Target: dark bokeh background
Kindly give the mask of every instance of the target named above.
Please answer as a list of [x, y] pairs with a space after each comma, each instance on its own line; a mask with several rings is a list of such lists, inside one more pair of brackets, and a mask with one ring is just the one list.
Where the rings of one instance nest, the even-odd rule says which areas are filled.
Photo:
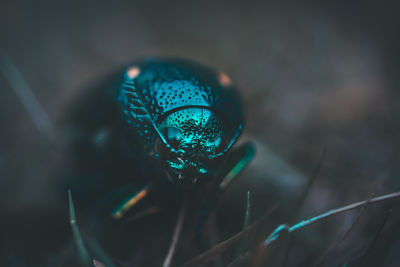
[[[318, 1], [300, 4], [245, 1], [125, 1], [117, 2], [95, 1], [2, 1], [0, 5], [0, 44], [18, 68], [48, 116], [54, 131], [49, 136], [38, 130], [29, 114], [4, 75], [0, 74], [0, 219], [0, 261], [3, 266], [41, 266], [54, 263], [65, 251], [71, 239], [67, 219], [66, 189], [63, 184], [70, 160], [63, 147], [65, 139], [59, 124], [69, 106], [87, 87], [105, 74], [137, 58], [156, 55], [178, 56], [193, 59], [225, 71], [238, 85], [246, 106], [248, 125], [243, 138], [253, 140], [257, 148], [257, 157], [222, 198], [218, 211], [222, 240], [239, 230], [244, 211], [246, 190], [252, 190], [255, 217], [277, 202], [280, 208], [270, 225], [289, 221], [296, 201], [319, 158], [324, 145], [328, 150], [319, 176], [299, 217], [307, 218], [331, 208], [400, 189], [399, 140], [400, 135], [398, 73], [400, 67], [398, 6], [393, 3], [376, 1], [339, 1], [326, 5]], [[372, 206], [364, 212], [353, 236], [338, 249], [336, 258], [351, 259], [365, 250], [388, 209], [394, 208], [376, 250], [386, 247], [387, 256], [379, 258], [379, 266], [397, 266], [400, 262], [397, 252], [399, 232], [393, 232], [399, 225], [399, 202], [393, 201], [388, 204]], [[350, 212], [299, 232], [293, 238], [286, 266], [308, 265], [312, 263], [347, 230], [357, 216], [358, 212]], [[229, 226], [230, 218], [239, 220]]]

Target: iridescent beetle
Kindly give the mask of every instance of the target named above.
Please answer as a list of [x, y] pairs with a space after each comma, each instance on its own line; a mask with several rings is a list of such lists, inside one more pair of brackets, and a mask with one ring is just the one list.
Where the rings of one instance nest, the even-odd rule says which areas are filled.
[[132, 126], [132, 130], [138, 133], [145, 150], [163, 162], [168, 176], [172, 181], [180, 183], [195, 183], [200, 180], [218, 175], [222, 180], [221, 186], [226, 185], [240, 170], [244, 168], [254, 155], [254, 150], [252, 145], [248, 143], [232, 151], [232, 147], [240, 135], [244, 125], [244, 117], [239, 97], [229, 77], [221, 72], [216, 72], [199, 64], [190, 61], [178, 59], [145, 60], [131, 65], [124, 71], [122, 81], [117, 91], [116, 99], [127, 123]]
[[[114, 218], [121, 218], [138, 200], [146, 195], [153, 180], [159, 181], [167, 176], [172, 183], [199, 188], [212, 182], [214, 187], [225, 188], [230, 182], [250, 161], [254, 154], [254, 148], [250, 142], [234, 146], [244, 128], [244, 117], [239, 95], [227, 74], [213, 70], [191, 61], [180, 59], [146, 59], [132, 64], [95, 85], [95, 90], [86, 90], [89, 94], [83, 98], [81, 103], [73, 107], [71, 128], [67, 131], [72, 133], [75, 152], [71, 158], [75, 160], [79, 177], [86, 177], [77, 181], [77, 186], [71, 186], [76, 195], [81, 190], [84, 202], [88, 203], [105, 194], [111, 194], [117, 186], [119, 191], [129, 195], [112, 213]], [[136, 194], [130, 194], [138, 188], [143, 188]]]
[[[132, 236], [138, 240], [145, 239], [149, 233], [154, 233], [163, 227], [170, 215], [175, 213], [177, 203], [190, 203], [190, 216], [195, 219], [187, 220], [193, 232], [198, 237], [208, 215], [214, 207], [218, 195], [230, 182], [250, 161], [254, 155], [254, 146], [250, 143], [235, 145], [244, 127], [244, 117], [240, 99], [233, 84], [227, 75], [213, 70], [191, 61], [179, 59], [147, 59], [132, 64], [115, 75], [110, 76], [90, 90], [85, 90], [88, 94], [73, 108], [71, 125], [68, 131], [69, 140], [73, 143], [73, 159], [77, 168], [76, 184], [70, 187], [80, 207], [85, 203], [98, 219], [94, 229], [100, 229], [97, 234], [109, 244], [117, 239], [115, 235], [125, 225], [116, 220], [124, 218], [124, 222], [132, 221], [137, 213], [142, 215], [163, 212], [163, 219], [146, 221], [145, 228], [131, 226], [123, 231], [123, 237]], [[129, 245], [118, 238], [118, 244], [110, 246], [120, 251], [129, 249], [132, 240], [127, 238]], [[166, 175], [171, 182], [167, 182]]]

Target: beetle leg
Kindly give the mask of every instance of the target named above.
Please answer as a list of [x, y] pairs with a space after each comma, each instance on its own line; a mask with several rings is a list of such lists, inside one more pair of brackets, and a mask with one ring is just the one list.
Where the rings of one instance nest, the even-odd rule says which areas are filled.
[[228, 186], [237, 175], [241, 171], [246, 167], [253, 158], [255, 154], [255, 148], [252, 142], [246, 142], [231, 152], [222, 170], [222, 175], [223, 179], [219, 186], [220, 189], [223, 190]]
[[114, 219], [120, 219], [135, 205], [140, 201], [146, 197], [151, 189], [152, 189], [152, 184], [150, 183], [138, 191], [133, 194], [132, 194], [125, 199], [118, 205], [112, 210], [111, 215]]

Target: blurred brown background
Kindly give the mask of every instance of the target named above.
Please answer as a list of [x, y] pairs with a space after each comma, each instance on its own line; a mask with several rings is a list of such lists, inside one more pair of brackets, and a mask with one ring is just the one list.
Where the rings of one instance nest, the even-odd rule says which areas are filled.
[[[158, 55], [178, 56], [193, 59], [225, 71], [237, 84], [245, 101], [248, 123], [243, 139], [253, 140], [257, 147], [257, 157], [224, 196], [221, 205], [222, 214], [234, 213], [237, 218], [243, 215], [246, 187], [253, 191], [255, 209], [259, 209], [258, 213], [275, 203], [281, 203], [281, 210], [273, 223], [286, 222], [291, 211], [290, 207], [300, 193], [320, 156], [323, 147], [327, 146], [327, 154], [318, 179], [307, 199], [301, 217], [306, 218], [335, 207], [400, 189], [399, 172], [400, 125], [399, 114], [398, 70], [400, 66], [399, 6], [394, 3], [375, 1], [338, 1], [325, 5], [318, 1], [303, 3], [275, 3], [268, 1], [114, 1], [2, 1], [0, 5], [0, 45], [13, 61], [47, 114], [53, 131], [51, 140], [37, 128], [4, 74], [0, 73], [0, 219], [0, 261], [6, 266], [42, 266], [63, 250], [69, 236], [66, 193], [60, 182], [68, 160], [57, 144], [63, 143], [63, 133], [59, 131], [59, 121], [64, 115], [66, 107], [89, 85], [110, 71], [140, 57]], [[314, 260], [350, 226], [358, 212], [350, 212], [299, 233], [288, 259], [287, 266], [305, 266]], [[357, 235], [347, 243], [354, 249], [362, 249], [388, 209], [387, 205], [377, 205], [366, 211]], [[397, 266], [400, 262], [395, 252], [400, 243], [392, 242], [388, 248], [388, 254], [381, 266]], [[393, 213], [388, 223], [394, 230], [399, 226], [397, 202], [392, 202]]]

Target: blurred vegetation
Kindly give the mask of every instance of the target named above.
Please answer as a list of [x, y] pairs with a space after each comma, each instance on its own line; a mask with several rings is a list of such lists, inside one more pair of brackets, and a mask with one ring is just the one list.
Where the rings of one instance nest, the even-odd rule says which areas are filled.
[[[398, 88], [400, 63], [397, 4], [389, 1], [338, 1], [325, 5], [317, 1], [298, 3], [259, 1], [124, 1], [112, 3], [105, 1], [5, 1], [0, 2], [0, 45], [13, 61], [45, 112], [55, 132], [51, 139], [40, 131], [4, 74], [0, 73], [0, 123], [0, 205], [2, 214], [0, 222], [0, 266], [63, 266], [78, 258], [69, 221], [67, 187], [71, 185], [71, 177], [81, 179], [86, 188], [92, 187], [97, 190], [82, 192], [92, 199], [104, 198], [100, 184], [92, 177], [79, 176], [79, 168], [68, 144], [69, 136], [63, 129], [65, 115], [93, 84], [99, 83], [105, 75], [137, 58], [154, 55], [171, 55], [193, 59], [227, 72], [237, 84], [245, 102], [248, 124], [242, 139], [255, 141], [257, 157], [220, 198], [204, 232], [210, 236], [195, 246], [183, 235], [173, 263], [182, 264], [210, 247], [242, 230], [248, 189], [251, 193], [251, 223], [260, 218], [275, 204], [279, 206], [250, 240], [265, 239], [278, 225], [312, 217], [329, 209], [399, 190], [400, 109]], [[289, 235], [289, 246], [277, 248], [283, 255], [285, 266], [311, 266], [320, 260], [322, 266], [337, 266], [347, 260], [347, 266], [397, 266], [400, 262], [399, 202], [395, 200], [368, 206], [364, 209], [341, 214]], [[109, 222], [103, 246], [120, 263], [162, 262], [168, 249], [179, 208], [180, 196], [166, 183], [156, 198], [165, 200], [160, 212], [121, 225]], [[74, 199], [78, 221], [84, 234], [90, 229], [90, 216], [85, 212], [88, 204], [78, 198]], [[302, 205], [298, 204], [325, 146], [326, 152], [322, 166]], [[242, 252], [240, 244], [224, 252], [213, 264], [227, 265]], [[143, 171], [152, 167], [144, 164]]]

